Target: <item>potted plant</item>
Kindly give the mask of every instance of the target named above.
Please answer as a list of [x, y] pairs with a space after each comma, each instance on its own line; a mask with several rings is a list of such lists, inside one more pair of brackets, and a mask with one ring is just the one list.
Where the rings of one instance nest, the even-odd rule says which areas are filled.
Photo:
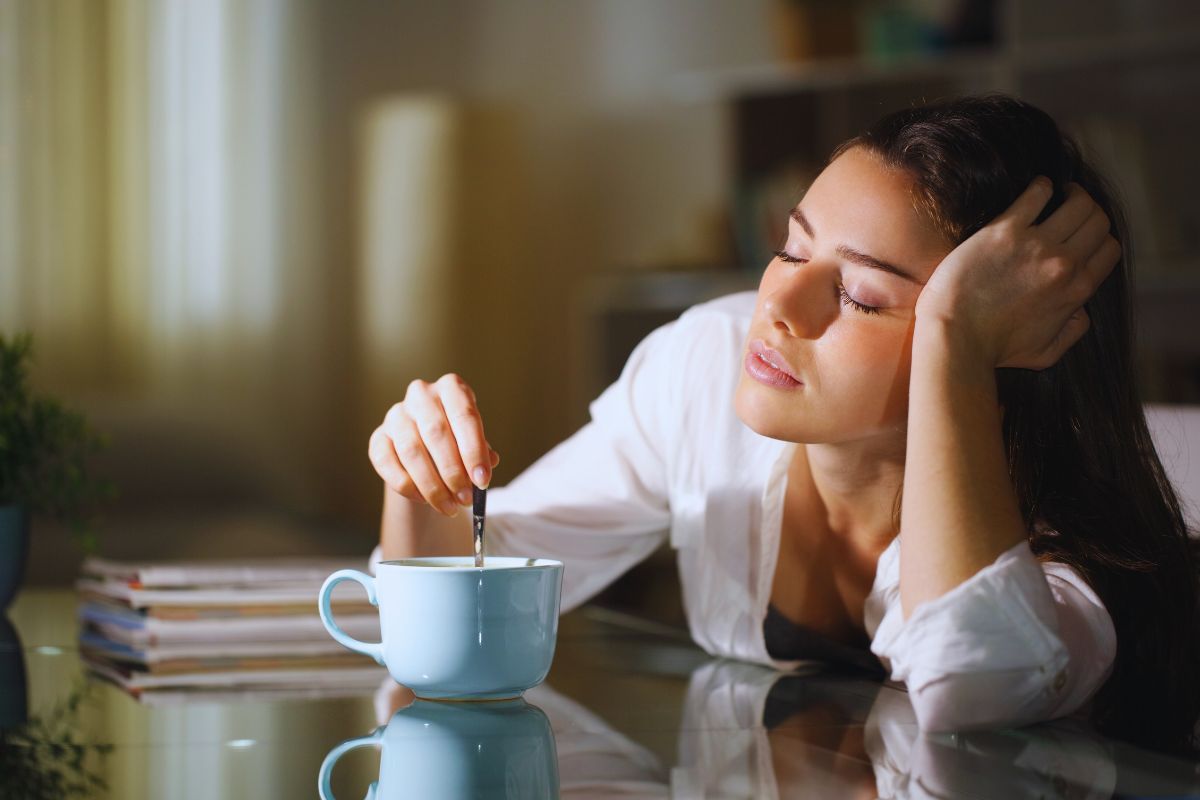
[[68, 409], [52, 398], [32, 396], [27, 375], [32, 356], [32, 335], [25, 333], [7, 337], [0, 333], [0, 612], [7, 608], [19, 587], [27, 558], [30, 515], [39, 514], [67, 523], [86, 553], [95, 549], [95, 537], [86, 524], [95, 502], [111, 493], [111, 487], [88, 471], [89, 458], [106, 444], [89, 425], [83, 415]]
[[89, 742], [83, 733], [84, 703], [93, 704], [95, 683], [86, 683], [81, 679], [73, 687], [68, 697], [44, 714], [38, 715], [10, 726], [0, 726], [0, 796], [38, 800], [107, 796], [109, 787], [105, 776], [108, 756], [114, 751], [113, 744]]

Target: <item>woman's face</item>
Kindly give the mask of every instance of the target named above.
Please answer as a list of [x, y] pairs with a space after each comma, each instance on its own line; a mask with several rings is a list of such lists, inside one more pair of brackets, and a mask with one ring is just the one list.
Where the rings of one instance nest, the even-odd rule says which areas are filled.
[[[762, 435], [786, 441], [810, 443], [842, 442], [903, 431], [907, 421], [907, 399], [915, 305], [922, 286], [952, 247], [913, 206], [908, 174], [887, 168], [876, 154], [853, 147], [824, 168], [792, 213], [783, 250], [769, 263], [759, 286], [756, 307], [743, 353], [743, 368], [735, 396], [735, 412], [746, 425]], [[782, 356], [784, 369], [799, 380], [771, 386], [751, 376], [763, 364], [754, 353], [759, 342]], [[900, 269], [908, 278], [877, 268], [881, 263]], [[870, 313], [855, 307], [853, 301], [876, 310]]]

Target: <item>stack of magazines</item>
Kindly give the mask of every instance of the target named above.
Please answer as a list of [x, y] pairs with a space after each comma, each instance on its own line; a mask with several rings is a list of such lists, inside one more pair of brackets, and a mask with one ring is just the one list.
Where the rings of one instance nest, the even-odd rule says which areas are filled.
[[[363, 563], [323, 559], [278, 559], [270, 561], [143, 563], [88, 558], [78, 581], [81, 653], [88, 668], [136, 695], [155, 690], [252, 688], [324, 693], [353, 692], [376, 688], [387, 673], [370, 658], [347, 649], [330, 638], [317, 613], [317, 594], [326, 576], [340, 568], [363, 568]], [[334, 590], [332, 607], [339, 625], [351, 636], [364, 641], [379, 641], [378, 611], [355, 584], [343, 583]]]

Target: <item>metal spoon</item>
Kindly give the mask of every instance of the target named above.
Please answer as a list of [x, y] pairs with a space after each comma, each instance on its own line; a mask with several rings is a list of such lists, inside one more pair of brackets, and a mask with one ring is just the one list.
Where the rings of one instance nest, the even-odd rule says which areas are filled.
[[484, 545], [483, 541], [486, 500], [486, 489], [481, 489], [473, 486], [473, 521], [475, 566], [481, 569], [484, 565]]

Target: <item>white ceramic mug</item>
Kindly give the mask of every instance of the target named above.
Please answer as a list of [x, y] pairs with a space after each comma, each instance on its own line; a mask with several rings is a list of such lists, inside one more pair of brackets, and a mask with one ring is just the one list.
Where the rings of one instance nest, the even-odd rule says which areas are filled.
[[[545, 679], [554, 656], [561, 594], [562, 562], [552, 560], [489, 556], [484, 567], [476, 568], [472, 556], [419, 558], [380, 562], [375, 577], [355, 570], [340, 570], [327, 577], [319, 595], [319, 613], [332, 637], [349, 649], [369, 655], [386, 668], [394, 679], [422, 698], [502, 699], [516, 697]], [[379, 608], [382, 642], [361, 642], [345, 634], [333, 619], [329, 599], [334, 586], [344, 580], [355, 580], [365, 588], [370, 602]]]

